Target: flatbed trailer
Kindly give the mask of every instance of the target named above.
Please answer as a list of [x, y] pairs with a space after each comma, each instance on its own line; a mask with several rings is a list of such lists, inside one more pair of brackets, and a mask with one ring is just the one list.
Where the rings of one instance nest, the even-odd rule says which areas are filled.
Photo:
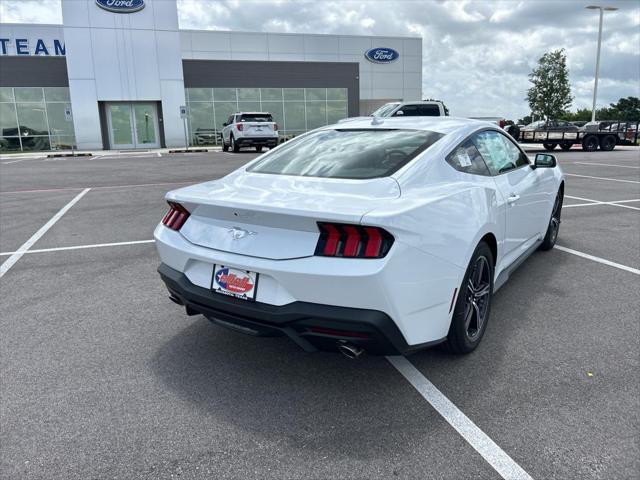
[[616, 145], [638, 145], [638, 133], [640, 122], [628, 122], [608, 121], [601, 122], [597, 125], [589, 125], [574, 132], [565, 132], [549, 130], [532, 130], [519, 132], [518, 139], [519, 143], [541, 143], [546, 150], [554, 150], [558, 145], [564, 150], [570, 150], [574, 144], [581, 145], [583, 150], [592, 152], [597, 150], [610, 151], [614, 149]]

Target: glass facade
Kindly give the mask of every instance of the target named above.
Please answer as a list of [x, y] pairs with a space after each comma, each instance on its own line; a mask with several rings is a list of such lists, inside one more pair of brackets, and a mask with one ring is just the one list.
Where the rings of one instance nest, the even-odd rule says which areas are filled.
[[190, 141], [192, 145], [205, 145], [219, 143], [219, 133], [230, 115], [240, 111], [258, 111], [271, 113], [279, 128], [280, 135], [286, 137], [296, 136], [309, 130], [333, 123], [348, 116], [347, 99], [347, 88], [186, 88], [186, 92]]
[[69, 89], [65, 87], [0, 87], [0, 151], [22, 151], [69, 149], [75, 144], [73, 123], [65, 120], [65, 109], [70, 106]]

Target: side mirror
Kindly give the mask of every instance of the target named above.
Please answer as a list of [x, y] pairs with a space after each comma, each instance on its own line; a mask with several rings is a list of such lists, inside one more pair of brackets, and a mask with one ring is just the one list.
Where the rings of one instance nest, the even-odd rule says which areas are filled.
[[221, 125], [223, 125], [223, 127], [225, 127], [229, 125], [229, 124], [225, 122]]
[[396, 116], [403, 116], [404, 114], [405, 113], [401, 110], [399, 110], [393, 115]]
[[556, 157], [552, 154], [540, 153], [535, 154], [534, 165], [535, 168], [552, 168], [556, 167], [557, 163]]

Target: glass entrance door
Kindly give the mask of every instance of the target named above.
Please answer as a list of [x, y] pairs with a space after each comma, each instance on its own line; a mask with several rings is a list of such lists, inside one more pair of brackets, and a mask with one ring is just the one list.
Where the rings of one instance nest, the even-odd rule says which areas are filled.
[[160, 146], [156, 106], [152, 103], [111, 103], [107, 105], [107, 110], [110, 144], [112, 149], [158, 148]]

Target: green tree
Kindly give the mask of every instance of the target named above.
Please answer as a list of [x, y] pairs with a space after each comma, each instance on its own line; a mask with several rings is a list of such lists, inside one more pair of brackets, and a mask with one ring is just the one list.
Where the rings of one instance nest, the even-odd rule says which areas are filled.
[[608, 109], [610, 115], [615, 115], [615, 118], [608, 118], [611, 119], [629, 121], [640, 121], [640, 99], [637, 97], [628, 97], [624, 98], [620, 98], [616, 104], [611, 103]]
[[591, 120], [591, 109], [583, 108], [584, 109], [579, 109], [575, 112], [566, 112], [558, 118], [569, 121], [587, 121], [587, 122]]
[[[615, 103], [611, 103], [608, 107], [603, 107], [596, 110], [596, 118], [598, 121], [619, 120], [623, 121], [640, 122], [640, 99], [636, 97], [627, 97], [621, 98]], [[569, 121], [590, 121], [591, 117], [591, 109], [584, 108], [579, 109], [575, 112], [566, 112], [558, 118]]]
[[544, 54], [538, 61], [538, 65], [529, 75], [529, 81], [533, 84], [527, 93], [527, 98], [532, 115], [537, 118], [542, 116], [546, 119], [559, 117], [565, 113], [573, 100], [570, 87], [566, 62], [566, 55], [564, 49], [560, 49]]

